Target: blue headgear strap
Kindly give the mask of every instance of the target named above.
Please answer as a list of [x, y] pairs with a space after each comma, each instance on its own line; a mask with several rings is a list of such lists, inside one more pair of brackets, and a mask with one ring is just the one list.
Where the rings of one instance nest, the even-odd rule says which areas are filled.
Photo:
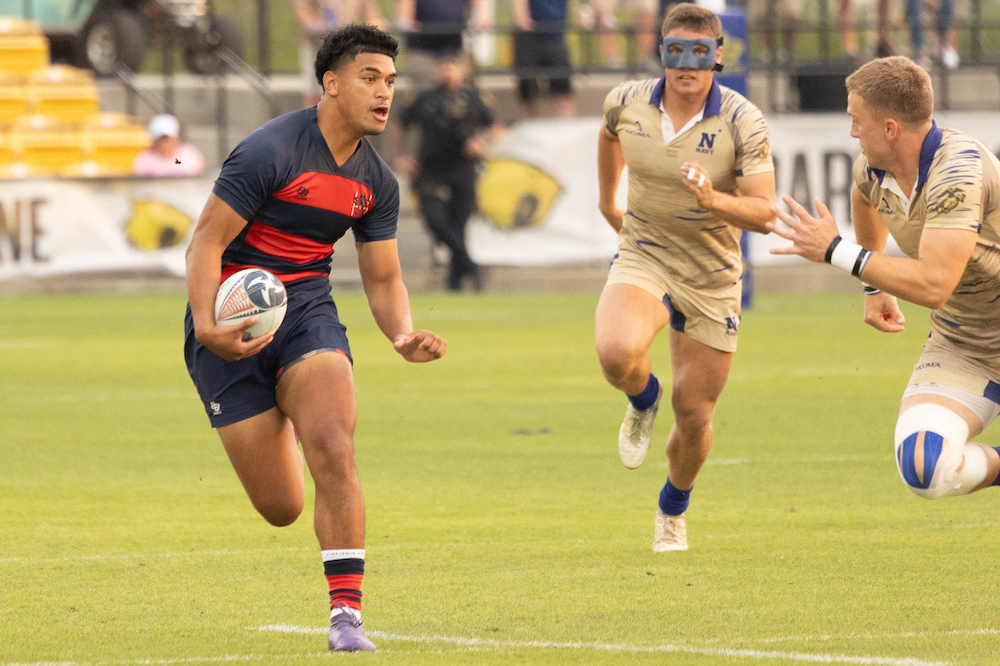
[[[722, 45], [723, 40], [720, 36], [717, 41], [710, 38], [684, 39], [669, 36], [663, 38], [661, 59], [665, 69], [692, 69], [722, 71], [723, 67], [715, 58], [716, 48]], [[708, 48], [708, 53], [703, 56], [695, 56], [692, 48], [697, 45]], [[679, 54], [669, 54], [670, 45], [681, 45], [684, 50]]]

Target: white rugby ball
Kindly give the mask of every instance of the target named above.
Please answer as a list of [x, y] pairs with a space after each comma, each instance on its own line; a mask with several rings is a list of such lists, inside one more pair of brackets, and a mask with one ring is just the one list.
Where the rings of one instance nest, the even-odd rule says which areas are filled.
[[278, 329], [284, 318], [287, 307], [287, 294], [283, 284], [276, 276], [265, 270], [256, 267], [239, 271], [225, 280], [219, 288], [215, 303], [215, 320], [218, 325], [237, 325], [256, 314], [259, 318], [258, 322], [245, 331], [242, 340], [246, 342]]

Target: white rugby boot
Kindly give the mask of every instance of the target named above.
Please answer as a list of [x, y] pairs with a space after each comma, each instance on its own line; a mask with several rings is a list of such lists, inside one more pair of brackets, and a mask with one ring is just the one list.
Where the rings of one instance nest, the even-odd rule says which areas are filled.
[[653, 552], [662, 552], [684, 550], [688, 550], [685, 519], [683, 515], [673, 516], [663, 514], [657, 511], [655, 525], [654, 541], [652, 545]]
[[663, 393], [663, 386], [661, 382], [657, 398], [652, 407], [646, 410], [638, 410], [629, 402], [624, 419], [619, 432], [618, 446], [620, 458], [624, 466], [629, 469], [636, 469], [644, 462], [650, 446], [654, 422]]

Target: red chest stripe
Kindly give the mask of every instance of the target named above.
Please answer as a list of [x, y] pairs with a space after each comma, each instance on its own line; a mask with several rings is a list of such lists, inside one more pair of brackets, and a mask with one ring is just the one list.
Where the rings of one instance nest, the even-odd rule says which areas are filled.
[[354, 218], [359, 218], [369, 211], [373, 204], [373, 192], [362, 183], [340, 176], [314, 172], [305, 172], [293, 180], [287, 187], [271, 195], [280, 200], [334, 212]]
[[245, 242], [252, 247], [269, 255], [281, 258], [296, 263], [302, 264], [326, 258], [333, 252], [334, 245], [317, 242], [304, 237], [280, 231], [255, 221], [251, 226], [245, 238]]
[[[269, 269], [263, 269], [271, 271], [282, 283], [289, 283], [307, 277], [319, 276], [320, 277], [327, 277], [327, 273], [315, 272], [283, 273], [277, 273]], [[228, 264], [223, 267], [220, 279], [220, 285], [227, 279], [238, 271], [250, 268], [264, 268], [260, 266], [233, 264]]]

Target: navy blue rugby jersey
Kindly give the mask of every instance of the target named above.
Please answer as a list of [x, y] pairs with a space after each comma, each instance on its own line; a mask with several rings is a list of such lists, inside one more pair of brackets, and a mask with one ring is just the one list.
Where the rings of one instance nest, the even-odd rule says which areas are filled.
[[257, 267], [272, 271], [284, 284], [294, 283], [294, 288], [325, 283], [327, 289], [335, 243], [351, 228], [358, 242], [389, 240], [396, 237], [399, 201], [398, 182], [388, 167], [364, 137], [353, 155], [341, 166], [337, 165], [318, 126], [316, 108], [312, 107], [280, 116], [263, 124], [243, 140], [225, 161], [212, 191], [249, 223], [222, 254], [222, 281], [243, 268]]

